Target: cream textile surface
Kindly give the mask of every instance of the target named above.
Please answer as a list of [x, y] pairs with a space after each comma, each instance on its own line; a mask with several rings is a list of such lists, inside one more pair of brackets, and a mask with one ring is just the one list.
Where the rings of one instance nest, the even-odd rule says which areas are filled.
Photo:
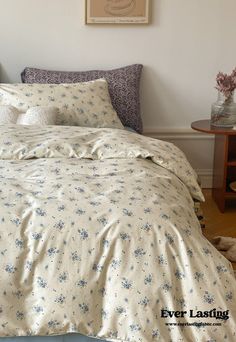
[[104, 79], [95, 80], [95, 81], [67, 84], [0, 84], [0, 105], [12, 105], [22, 112], [26, 112], [30, 107], [41, 106], [53, 106], [58, 107], [60, 111], [57, 123], [63, 125], [97, 127], [124, 128], [116, 112], [112, 106], [107, 83]]
[[16, 124], [18, 116], [20, 113], [16, 108], [10, 105], [0, 105], [0, 125], [7, 124]]
[[[0, 336], [51, 335], [76, 332], [110, 341], [136, 342], [165, 341], [235, 341], [236, 311], [235, 305], [236, 283], [231, 265], [202, 235], [198, 221], [195, 215], [192, 197], [203, 199], [195, 174], [182, 152], [172, 144], [141, 136], [124, 130], [50, 126], [10, 126], [0, 126], [0, 253], [0, 289], [1, 293], [0, 314]], [[229, 319], [225, 321], [209, 318], [161, 318], [161, 309], [172, 310], [229, 310]], [[166, 323], [219, 323], [223, 326], [167, 326]]]
[[49, 106], [39, 106], [35, 107], [32, 107], [28, 109], [26, 113], [20, 114], [19, 115], [17, 119], [17, 124], [26, 125], [55, 125], [56, 123], [59, 110], [57, 107]]

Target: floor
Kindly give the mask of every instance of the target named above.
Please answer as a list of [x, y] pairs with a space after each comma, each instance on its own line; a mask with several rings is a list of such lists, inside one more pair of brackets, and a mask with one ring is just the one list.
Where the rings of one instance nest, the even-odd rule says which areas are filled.
[[[205, 196], [206, 202], [202, 204], [203, 214], [204, 214], [206, 227], [204, 231], [204, 235], [208, 238], [211, 238], [217, 236], [225, 236], [236, 237], [236, 205], [230, 206], [225, 210], [225, 213], [221, 213], [218, 208], [211, 196], [211, 190], [205, 189], [203, 191]], [[236, 271], [236, 263], [233, 263], [233, 267]]]

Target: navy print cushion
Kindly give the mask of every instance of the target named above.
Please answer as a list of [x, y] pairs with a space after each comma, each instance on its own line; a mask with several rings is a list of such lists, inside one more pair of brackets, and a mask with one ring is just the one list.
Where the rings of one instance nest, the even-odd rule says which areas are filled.
[[123, 125], [133, 128], [137, 132], [142, 133], [143, 126], [140, 111], [140, 102], [139, 91], [140, 79], [143, 66], [140, 63], [112, 70], [97, 70], [73, 72], [68, 72], [44, 70], [26, 67], [21, 75], [22, 83], [50, 83], [54, 84], [63, 83], [73, 83], [89, 81], [101, 78], [105, 78], [108, 82], [110, 95], [113, 106], [117, 113]]

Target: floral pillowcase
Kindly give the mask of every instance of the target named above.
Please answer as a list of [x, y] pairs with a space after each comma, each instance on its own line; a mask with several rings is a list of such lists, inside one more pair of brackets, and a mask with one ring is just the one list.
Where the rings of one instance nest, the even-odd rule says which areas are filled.
[[108, 89], [108, 85], [105, 79], [101, 79], [93, 81], [80, 83], [66, 84], [0, 84], [0, 105], [9, 105], [13, 106], [22, 112], [26, 112], [29, 108], [39, 106], [53, 106], [59, 108], [59, 113], [57, 117], [57, 124], [60, 125], [76, 126], [95, 127], [106, 127], [123, 129], [123, 125], [118, 117], [116, 112], [112, 106]]
[[140, 105], [140, 93], [139, 95], [140, 82], [143, 65], [139, 64], [133, 64], [116, 69], [108, 70], [94, 70], [72, 71], [64, 71], [46, 70], [28, 67], [23, 70], [21, 77], [23, 83], [40, 83], [44, 84], [46, 83], [50, 84], [71, 83], [86, 82], [103, 78], [108, 82], [109, 92], [112, 104], [118, 115], [123, 125], [132, 129], [139, 133], [142, 133], [143, 128]]

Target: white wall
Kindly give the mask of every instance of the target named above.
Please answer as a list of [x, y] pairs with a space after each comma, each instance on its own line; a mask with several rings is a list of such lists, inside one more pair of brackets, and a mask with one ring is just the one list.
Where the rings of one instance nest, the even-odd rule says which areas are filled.
[[[1, 71], [0, 78], [1, 82], [16, 82], [20, 80], [20, 73], [25, 66], [30, 66], [53, 69], [68, 70], [81, 70], [97, 68], [111, 68], [134, 63], [144, 63], [144, 69], [141, 89], [143, 118], [146, 131], [163, 131], [169, 136], [170, 130], [174, 140], [177, 132], [180, 143], [181, 133], [185, 133], [190, 126], [191, 121], [209, 117], [210, 104], [214, 101], [216, 94], [214, 88], [215, 76], [218, 70], [231, 71], [236, 63], [236, 50], [235, 37], [236, 23], [235, 19], [236, 7], [236, 0], [152, 0], [152, 23], [147, 26], [84, 26], [84, 0], [0, 0], [0, 57]], [[212, 140], [206, 139], [202, 148], [203, 141], [197, 140], [201, 145], [201, 154], [194, 138], [184, 136], [182, 146], [197, 169], [209, 170], [212, 166]], [[188, 151], [192, 138], [193, 150]]]

